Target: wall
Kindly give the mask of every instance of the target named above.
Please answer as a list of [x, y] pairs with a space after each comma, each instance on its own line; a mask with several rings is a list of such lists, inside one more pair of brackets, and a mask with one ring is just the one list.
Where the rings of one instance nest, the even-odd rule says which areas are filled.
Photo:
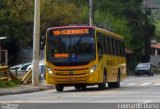
[[156, 65], [157, 67], [158, 65], [158, 64], [160, 61], [160, 55], [156, 56], [151, 55], [150, 58], [150, 62]]

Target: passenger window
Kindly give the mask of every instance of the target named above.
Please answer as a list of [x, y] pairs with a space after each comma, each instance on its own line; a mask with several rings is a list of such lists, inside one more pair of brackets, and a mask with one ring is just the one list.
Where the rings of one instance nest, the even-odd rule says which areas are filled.
[[105, 38], [105, 42], [106, 54], [110, 54], [110, 50], [109, 43], [109, 37], [106, 36]]
[[112, 39], [113, 38], [109, 37], [109, 47], [110, 49], [109, 48], [110, 51], [111, 56], [113, 54], [113, 50]]
[[103, 55], [105, 51], [104, 50], [104, 43], [103, 36], [99, 34], [97, 38], [98, 53], [99, 55]]
[[117, 54], [115, 55], [120, 56], [120, 49], [119, 40], [116, 40], [116, 50]]
[[116, 55], [116, 50], [115, 39], [112, 38], [112, 43], [113, 55]]

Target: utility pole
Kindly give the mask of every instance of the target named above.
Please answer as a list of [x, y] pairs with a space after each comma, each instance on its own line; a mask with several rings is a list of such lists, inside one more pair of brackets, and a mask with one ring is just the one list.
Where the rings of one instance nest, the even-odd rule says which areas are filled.
[[146, 56], [149, 55], [149, 51], [150, 41], [150, 37], [152, 36], [148, 36], [147, 32], [148, 26], [148, 16], [147, 18], [148, 14], [148, 11], [150, 11], [145, 5], [145, 35], [144, 33], [145, 37], [144, 35], [145, 44], [144, 53]]
[[39, 55], [40, 45], [39, 47], [40, 43], [40, 0], [35, 0], [34, 13], [34, 25], [33, 40], [33, 58], [32, 63], [33, 67], [32, 74], [32, 85], [37, 86], [39, 85]]
[[93, 26], [93, 0], [89, 0], [89, 26]]

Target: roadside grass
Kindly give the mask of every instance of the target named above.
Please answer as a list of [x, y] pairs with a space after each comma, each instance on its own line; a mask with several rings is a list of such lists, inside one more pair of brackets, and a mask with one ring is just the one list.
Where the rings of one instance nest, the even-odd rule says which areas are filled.
[[17, 81], [9, 80], [11, 81], [3, 82], [0, 81], [0, 88], [6, 88], [19, 86], [21, 83], [18, 81]]

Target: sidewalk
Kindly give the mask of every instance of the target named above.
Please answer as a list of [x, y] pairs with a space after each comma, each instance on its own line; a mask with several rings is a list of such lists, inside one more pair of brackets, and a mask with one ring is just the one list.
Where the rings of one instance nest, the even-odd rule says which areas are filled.
[[47, 90], [54, 89], [54, 85], [49, 85], [44, 82], [46, 81], [40, 81], [40, 85], [38, 86], [33, 86], [32, 84], [26, 85], [20, 85], [15, 87], [7, 88], [0, 88], [0, 96], [6, 95], [17, 94], [30, 93], [34, 92], [38, 92]]

